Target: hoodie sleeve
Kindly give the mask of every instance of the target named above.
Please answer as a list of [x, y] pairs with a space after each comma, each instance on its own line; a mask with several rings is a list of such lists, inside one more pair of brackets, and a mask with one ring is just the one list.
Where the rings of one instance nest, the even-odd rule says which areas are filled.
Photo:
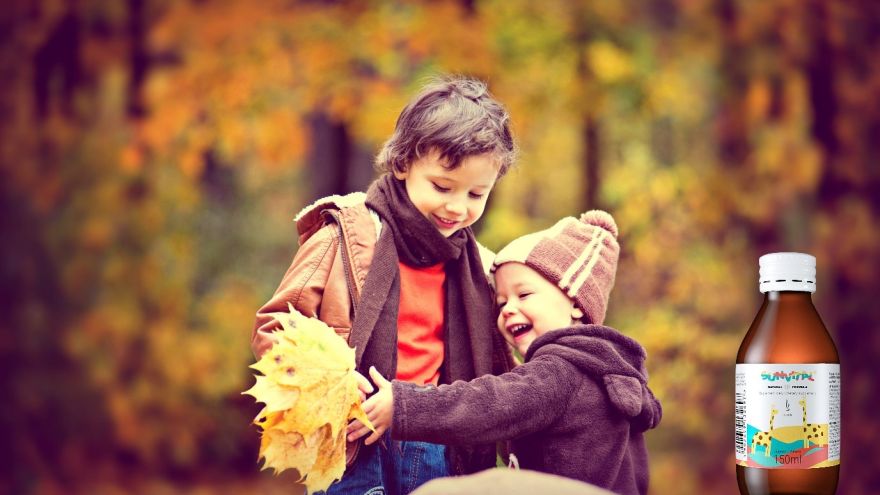
[[462, 445], [487, 443], [516, 438], [544, 429], [554, 422], [567, 404], [574, 386], [573, 377], [579, 376], [574, 367], [559, 357], [547, 356], [529, 362], [499, 376], [487, 375], [468, 382], [460, 381], [437, 387], [430, 385], [424, 386], [393, 380], [394, 412], [392, 438]]

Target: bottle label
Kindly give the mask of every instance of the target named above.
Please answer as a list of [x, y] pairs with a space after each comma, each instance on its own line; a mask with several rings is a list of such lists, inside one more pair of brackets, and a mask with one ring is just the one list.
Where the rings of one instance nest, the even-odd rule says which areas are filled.
[[735, 437], [736, 463], [742, 466], [771, 469], [802, 469], [834, 466], [840, 463], [840, 364], [736, 364], [735, 409]]

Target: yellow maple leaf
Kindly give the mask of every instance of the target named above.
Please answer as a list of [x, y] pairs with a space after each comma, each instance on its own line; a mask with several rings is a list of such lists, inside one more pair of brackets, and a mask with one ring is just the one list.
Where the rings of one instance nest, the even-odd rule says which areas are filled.
[[318, 448], [322, 455], [317, 458], [309, 475], [310, 481], [319, 486], [328, 486], [334, 481], [341, 478], [345, 469], [345, 447], [346, 443], [345, 434], [345, 430], [341, 430], [337, 436], [325, 435], [322, 439], [322, 445]]
[[362, 408], [355, 372], [355, 351], [326, 324], [314, 318], [308, 318], [289, 306], [289, 312], [272, 315], [283, 327], [275, 333], [276, 342], [251, 368], [258, 371], [255, 384], [244, 393], [266, 405], [253, 422], [262, 429], [259, 455], [264, 461], [262, 469], [273, 468], [277, 474], [287, 469], [295, 469], [309, 492], [324, 490], [341, 477], [345, 469], [345, 427], [352, 418], [374, 429]]
[[261, 402], [267, 404], [263, 411], [266, 413], [282, 411], [293, 407], [298, 401], [300, 393], [299, 389], [281, 385], [277, 381], [265, 376], [256, 376], [256, 383], [246, 393], [255, 397]]
[[[264, 461], [261, 471], [272, 467], [278, 473], [289, 468], [296, 469], [299, 473], [301, 481], [315, 463], [319, 455], [319, 449], [322, 440], [320, 431], [315, 431], [307, 438], [295, 431], [287, 431], [277, 427], [268, 429], [262, 432], [260, 454]], [[278, 466], [285, 466], [283, 469]]]

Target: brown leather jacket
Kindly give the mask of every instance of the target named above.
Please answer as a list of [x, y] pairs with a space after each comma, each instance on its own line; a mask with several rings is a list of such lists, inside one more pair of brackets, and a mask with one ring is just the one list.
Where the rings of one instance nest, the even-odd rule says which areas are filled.
[[[352, 193], [344, 196], [332, 196], [321, 199], [301, 211], [295, 218], [300, 246], [274, 295], [257, 312], [251, 342], [252, 349], [257, 359], [275, 343], [273, 333], [280, 327], [270, 314], [288, 311], [288, 303], [308, 317], [317, 317], [333, 329], [348, 342], [357, 303], [373, 258], [375, 245], [382, 227], [380, 217], [365, 206], [365, 193]], [[487, 277], [495, 253], [479, 245]], [[346, 454], [349, 465], [353, 462], [360, 444], [347, 444]]]
[[307, 317], [316, 317], [335, 329], [338, 334], [348, 341], [352, 325], [354, 310], [371, 263], [380, 225], [379, 217], [364, 205], [364, 193], [354, 193], [344, 196], [333, 196], [322, 199], [303, 210], [295, 219], [299, 237], [300, 246], [274, 295], [257, 313], [251, 344], [254, 353], [258, 358], [274, 344], [273, 332], [279, 328], [271, 313], [286, 312], [288, 302]]

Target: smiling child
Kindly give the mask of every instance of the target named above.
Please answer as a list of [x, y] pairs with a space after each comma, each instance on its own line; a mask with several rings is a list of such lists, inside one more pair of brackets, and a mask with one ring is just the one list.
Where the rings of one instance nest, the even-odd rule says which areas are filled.
[[[584, 481], [623, 494], [647, 493], [649, 474], [644, 432], [657, 426], [662, 414], [660, 404], [647, 386], [646, 353], [638, 342], [603, 324], [619, 253], [616, 223], [606, 212], [591, 211], [577, 219], [565, 218], [549, 229], [519, 238], [500, 251], [494, 261], [499, 332], [525, 356], [525, 363], [508, 373], [438, 386], [386, 381], [374, 368], [369, 371], [379, 389], [363, 406], [378, 432], [366, 440], [369, 444], [390, 428], [392, 438], [466, 445], [509, 439], [522, 467]], [[359, 438], [369, 431], [353, 424], [348, 438]]]

